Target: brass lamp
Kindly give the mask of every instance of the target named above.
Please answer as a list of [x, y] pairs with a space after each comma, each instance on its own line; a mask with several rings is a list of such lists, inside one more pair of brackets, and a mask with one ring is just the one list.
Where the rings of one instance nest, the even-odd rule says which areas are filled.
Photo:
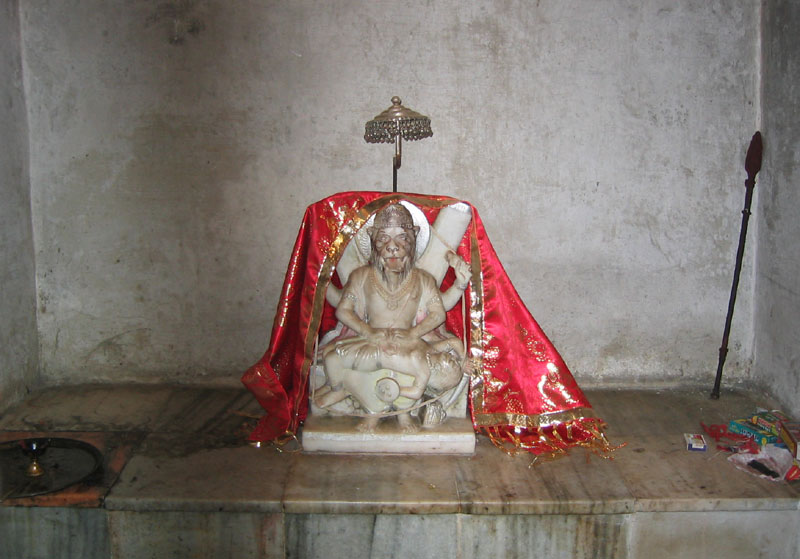
[[392, 106], [378, 115], [372, 120], [366, 123], [364, 139], [369, 143], [395, 143], [395, 153], [393, 157], [393, 192], [397, 192], [397, 170], [401, 167], [402, 140], [418, 140], [433, 136], [429, 118], [403, 106], [399, 97], [395, 96], [391, 98]]

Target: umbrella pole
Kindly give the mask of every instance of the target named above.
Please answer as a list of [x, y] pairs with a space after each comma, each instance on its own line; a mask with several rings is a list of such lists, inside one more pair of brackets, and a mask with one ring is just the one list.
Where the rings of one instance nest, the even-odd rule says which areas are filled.
[[393, 157], [393, 193], [397, 193], [397, 171], [401, 165], [401, 156], [402, 152], [401, 141], [401, 136], [399, 131], [395, 138], [395, 154]]

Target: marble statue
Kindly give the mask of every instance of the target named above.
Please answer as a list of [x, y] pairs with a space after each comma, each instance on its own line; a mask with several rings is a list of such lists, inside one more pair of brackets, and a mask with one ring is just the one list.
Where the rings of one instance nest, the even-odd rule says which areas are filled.
[[[402, 432], [413, 433], [421, 427], [411, 412], [424, 407], [422, 426], [436, 425], [444, 420], [447, 408], [466, 386], [468, 367], [463, 342], [444, 328], [446, 312], [461, 298], [470, 278], [470, 268], [459, 256], [445, 246], [433, 247], [422, 246], [430, 242], [427, 222], [420, 211], [416, 221], [410, 210], [414, 205], [399, 203], [390, 204], [377, 213], [361, 234], [362, 255], [368, 238], [369, 262], [350, 271], [339, 269], [347, 275], [347, 281], [339, 294], [332, 287], [327, 299], [336, 305], [336, 317], [340, 325], [333, 338], [324, 342], [319, 352], [325, 381], [313, 394], [313, 404], [325, 411], [349, 398], [351, 414], [364, 417], [358, 428], [361, 432], [373, 432], [381, 419], [395, 414]], [[441, 277], [435, 277], [426, 267], [443, 277], [447, 267], [453, 267], [456, 280], [444, 294], [440, 290]], [[423, 267], [426, 260], [420, 258], [423, 251], [436, 264]], [[432, 245], [443, 245], [438, 236]], [[420, 235], [423, 225], [427, 231]]]
[[266, 411], [249, 437], [252, 441], [284, 443], [300, 436], [304, 452], [473, 454], [476, 432], [486, 434], [500, 449], [557, 455], [576, 445], [607, 453], [611, 448], [603, 433], [604, 421], [596, 416], [566, 364], [524, 304], [500, 262], [476, 209], [465, 201], [437, 195], [353, 191], [334, 194], [307, 207], [288, 266], [267, 350], [262, 358], [245, 372], [241, 379]]

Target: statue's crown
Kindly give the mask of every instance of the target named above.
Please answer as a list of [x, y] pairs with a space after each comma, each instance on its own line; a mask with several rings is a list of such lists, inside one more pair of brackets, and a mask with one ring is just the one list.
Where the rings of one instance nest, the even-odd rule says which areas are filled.
[[392, 203], [384, 208], [376, 214], [374, 225], [375, 229], [381, 229], [391, 227], [400, 227], [406, 229], [410, 229], [414, 227], [414, 223], [411, 213], [402, 204], [396, 203]]

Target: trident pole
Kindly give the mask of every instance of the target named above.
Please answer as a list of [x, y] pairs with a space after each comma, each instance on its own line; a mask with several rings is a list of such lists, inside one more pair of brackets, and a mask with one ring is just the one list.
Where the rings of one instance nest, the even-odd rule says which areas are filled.
[[747, 151], [745, 162], [745, 169], [748, 175], [745, 182], [746, 192], [744, 208], [742, 212], [742, 222], [732, 284], [722, 342], [719, 352], [719, 357], [714, 386], [710, 395], [711, 399], [719, 399], [722, 373], [728, 350], [729, 337], [739, 281], [743, 257], [751, 205], [755, 183], [756, 175], [761, 170], [763, 148], [761, 135], [758, 130], [753, 136]]

